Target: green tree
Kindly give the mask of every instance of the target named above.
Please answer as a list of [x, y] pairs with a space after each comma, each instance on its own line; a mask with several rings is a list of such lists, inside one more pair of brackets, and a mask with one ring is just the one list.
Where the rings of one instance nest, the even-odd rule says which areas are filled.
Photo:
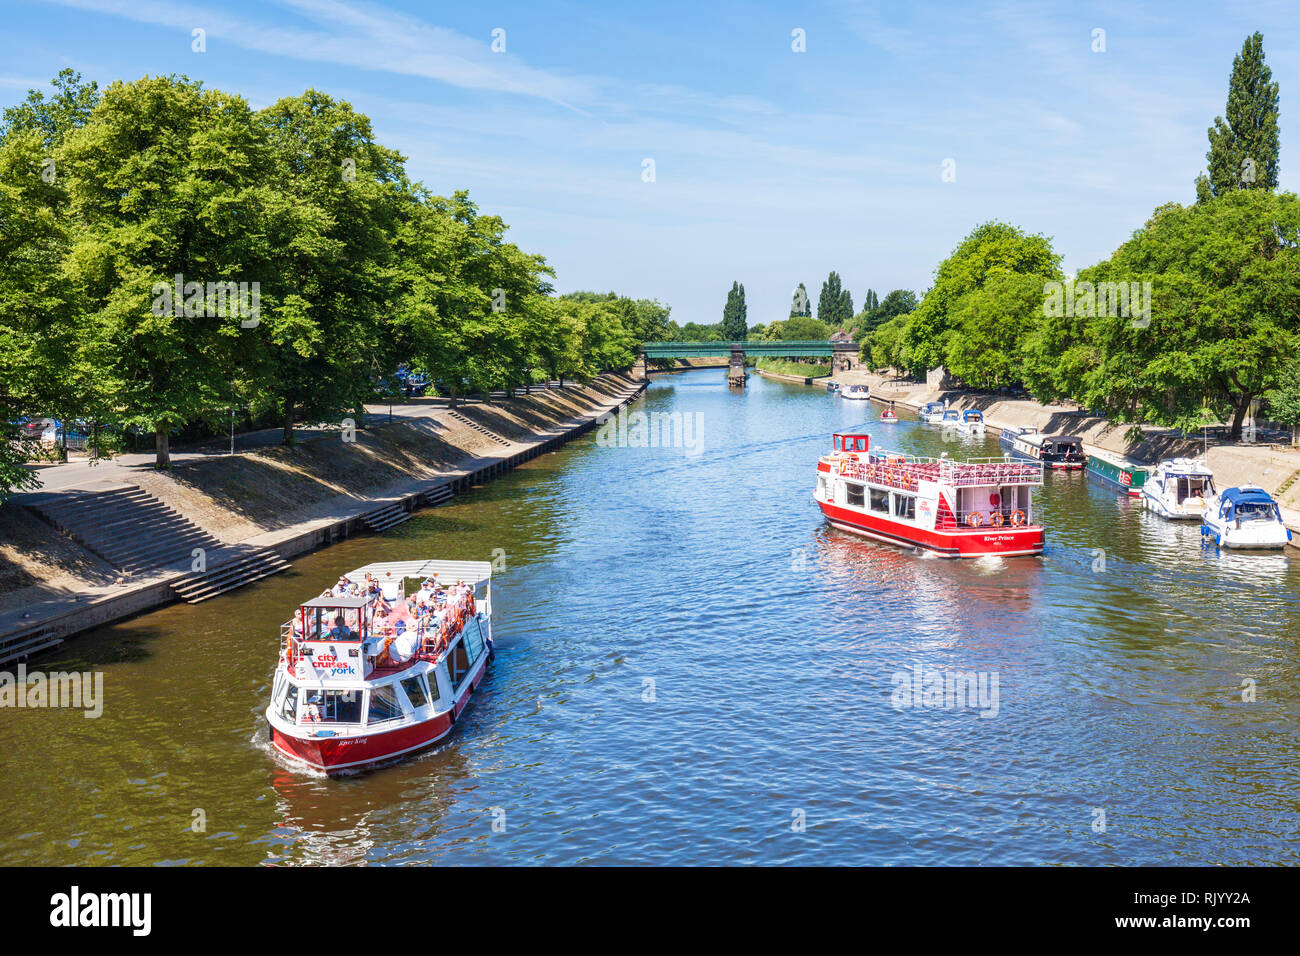
[[984, 286], [991, 276], [1015, 273], [1037, 276], [1040, 282], [1060, 278], [1059, 256], [1053, 252], [1049, 238], [1039, 235], [1029, 235], [1017, 227], [994, 221], [978, 225], [936, 269], [935, 282], [914, 311], [910, 312], [902, 344], [910, 374], [921, 379], [928, 370], [947, 363], [953, 335], [976, 337], [980, 334], [977, 328], [961, 329], [958, 324], [961, 319], [971, 318], [974, 313], [960, 312], [963, 298]]
[[1077, 282], [1152, 285], [1149, 306], [1140, 315], [1076, 306], [1074, 318], [1045, 319], [1030, 349], [1030, 365], [1043, 366], [1055, 357], [1059, 370], [1049, 384], [1118, 421], [1151, 422], [1186, 428], [1199, 427], [1207, 413], [1232, 421], [1232, 438], [1238, 439], [1252, 401], [1279, 387], [1300, 341], [1300, 201], [1295, 194], [1253, 190], [1232, 190], [1215, 199], [1187, 207], [1170, 203], [1157, 209], [1146, 225], [1104, 262], [1080, 272]]
[[[197, 283], [259, 280], [249, 270], [260, 260], [256, 247], [263, 232], [262, 214], [270, 194], [268, 154], [260, 142], [252, 113], [244, 99], [208, 89], [183, 77], [158, 77], [111, 85], [84, 124], [70, 133], [55, 153], [56, 165], [67, 172], [68, 207], [74, 234], [66, 268], [72, 281], [79, 284], [94, 337], [108, 343], [101, 375], [114, 384], [123, 422], [154, 432], [157, 467], [169, 466], [169, 434], [173, 429], [225, 405], [227, 375], [234, 363], [234, 341], [242, 332], [240, 315], [212, 315]], [[171, 290], [177, 274], [183, 278], [179, 297]]]
[[820, 292], [817, 313], [817, 317], [830, 328], [840, 327], [851, 321], [853, 314], [851, 295], [842, 285], [841, 279], [837, 272], [831, 271]]
[[256, 116], [269, 152], [275, 192], [262, 196], [267, 240], [256, 270], [261, 277], [262, 315], [257, 335], [248, 337], [248, 354], [259, 362], [256, 388], [260, 402], [275, 410], [282, 424], [283, 443], [292, 443], [296, 418], [321, 422], [362, 406], [371, 391], [371, 376], [394, 366], [395, 332], [387, 323], [392, 297], [391, 244], [396, 233], [397, 195], [403, 184], [402, 157], [375, 142], [369, 119], [323, 93], [310, 89], [301, 96], [282, 99]]
[[727, 301], [724, 307], [721, 332], [724, 340], [729, 341], [743, 341], [748, 330], [747, 309], [743, 284], [733, 281], [733, 286], [728, 295]]
[[1210, 148], [1207, 154], [1208, 172], [1198, 176], [1196, 183], [1197, 201], [1203, 202], [1237, 189], [1276, 189], [1278, 182], [1279, 142], [1278, 119], [1279, 89], [1265, 60], [1262, 34], [1257, 32], [1245, 40], [1240, 54], [1234, 57], [1224, 118], [1216, 116], [1208, 132]]

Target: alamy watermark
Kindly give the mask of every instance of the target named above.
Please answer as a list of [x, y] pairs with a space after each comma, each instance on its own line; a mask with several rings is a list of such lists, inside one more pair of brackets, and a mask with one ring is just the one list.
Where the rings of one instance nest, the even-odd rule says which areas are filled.
[[595, 442], [602, 447], [655, 447], [684, 449], [688, 456], [694, 457], [703, 451], [703, 412], [695, 412], [693, 418], [690, 413], [674, 412], [668, 413], [635, 411], [628, 413], [626, 409], [620, 409], [617, 414], [605, 413], [596, 420], [600, 426]]
[[186, 282], [183, 273], [174, 276], [174, 283], [158, 282], [152, 286], [153, 301], [151, 309], [153, 315], [161, 317], [170, 313], [177, 317], [214, 317], [223, 318], [236, 315], [242, 319], [241, 328], [256, 328], [260, 323], [260, 282]]
[[1100, 317], [1105, 316], [1131, 318], [1133, 328], [1146, 328], [1150, 323], [1152, 288], [1152, 282], [1105, 282], [1075, 281], [1071, 279], [1065, 282], [1049, 281], [1044, 284], [1043, 314], [1047, 317]]
[[43, 709], [58, 708], [81, 709], [84, 717], [91, 719], [100, 717], [103, 712], [103, 672], [33, 672], [29, 674], [25, 664], [19, 664], [16, 674], [6, 671], [0, 672], [0, 708], [20, 708]]
[[899, 711], [910, 708], [932, 708], [943, 709], [966, 708], [978, 709], [980, 718], [995, 718], [999, 711], [999, 673], [995, 671], [954, 671], [925, 668], [920, 664], [914, 664], [911, 670], [895, 672], [891, 678], [895, 686], [891, 699], [893, 708]]

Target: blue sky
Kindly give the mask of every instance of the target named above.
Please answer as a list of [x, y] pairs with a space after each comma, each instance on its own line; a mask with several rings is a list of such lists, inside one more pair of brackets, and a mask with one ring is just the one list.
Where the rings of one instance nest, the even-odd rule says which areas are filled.
[[[977, 222], [997, 218], [1052, 237], [1070, 272], [1106, 257], [1163, 201], [1190, 202], [1207, 147], [1206, 128], [1224, 109], [1231, 60], [1248, 34], [1258, 29], [1281, 93], [1281, 186], [1300, 190], [1300, 151], [1288, 104], [1300, 84], [1300, 20], [1294, 3], [1270, 0], [1241, 3], [769, 3], [434, 3], [321, 0], [167, 3], [154, 0], [54, 0], [3, 4], [0, 102], [13, 103], [68, 65], [101, 82], [177, 72], [244, 96], [257, 108], [312, 86], [349, 101], [372, 118], [380, 141], [405, 153], [412, 176], [441, 194], [466, 187], [482, 209], [504, 216], [514, 242], [549, 259], [560, 291], [587, 288], [661, 299], [679, 321], [718, 322], [732, 280], [745, 283], [751, 324], [785, 317], [794, 285], [804, 281], [814, 299], [829, 270], [839, 271], [859, 307], [866, 289], [928, 288], [935, 266]], [[207, 52], [191, 51], [191, 30], [207, 30]], [[806, 52], [792, 51], [793, 30], [804, 30]], [[497, 28], [505, 31], [505, 53], [490, 49]], [[1105, 52], [1092, 52], [1097, 28], [1105, 30]], [[655, 182], [642, 181], [646, 158], [655, 162]], [[950, 158], [956, 181], [941, 178]]]

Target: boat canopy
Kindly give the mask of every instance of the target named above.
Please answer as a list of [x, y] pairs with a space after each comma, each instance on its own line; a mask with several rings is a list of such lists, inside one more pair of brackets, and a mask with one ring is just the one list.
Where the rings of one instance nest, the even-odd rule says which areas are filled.
[[1222, 494], [1220, 508], [1223, 517], [1232, 518], [1241, 515], [1257, 515], [1280, 516], [1275, 500], [1265, 491], [1256, 487], [1234, 487], [1225, 490]]
[[345, 577], [354, 582], [362, 582], [367, 573], [381, 582], [390, 572], [396, 578], [426, 579], [437, 575], [442, 585], [460, 580], [477, 585], [490, 580], [492, 572], [492, 563], [485, 561], [450, 561], [416, 560], [414, 561], [382, 562], [373, 563], [348, 573]]
[[969, 409], [964, 412], [964, 419], [968, 422], [972, 422], [983, 421], [982, 412], [977, 409]]

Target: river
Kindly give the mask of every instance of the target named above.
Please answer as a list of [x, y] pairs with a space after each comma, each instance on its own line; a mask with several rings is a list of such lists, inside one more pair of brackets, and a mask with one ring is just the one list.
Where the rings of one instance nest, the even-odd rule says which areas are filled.
[[[379, 536], [361, 536], [296, 560], [292, 571], [196, 606], [176, 605], [79, 637], [29, 669], [103, 671], [105, 704], [98, 720], [70, 710], [2, 710], [1, 864], [517, 863], [522, 864], [1262, 864], [1299, 862], [1300, 561], [1280, 554], [1221, 554], [1202, 548], [1197, 525], [1168, 525], [1084, 475], [1049, 475], [1035, 502], [1048, 530], [1044, 556], [956, 562], [929, 558], [829, 529], [811, 500], [815, 461], [834, 431], [866, 421], [877, 446], [924, 454], [999, 454], [996, 438], [949, 442], [905, 412], [897, 426], [880, 425], [877, 408], [753, 376], [744, 392], [728, 390], [722, 369], [658, 378], [630, 411], [688, 414], [701, 425], [701, 448], [605, 447], [593, 433]], [[495, 661], [468, 713], [440, 748], [396, 766], [336, 781], [286, 769], [268, 749], [264, 718], [282, 620], [341, 573], [375, 560], [493, 558], [506, 564], [493, 578]], [[897, 707], [897, 690], [914, 670], [977, 672], [990, 694], [978, 707]]]

